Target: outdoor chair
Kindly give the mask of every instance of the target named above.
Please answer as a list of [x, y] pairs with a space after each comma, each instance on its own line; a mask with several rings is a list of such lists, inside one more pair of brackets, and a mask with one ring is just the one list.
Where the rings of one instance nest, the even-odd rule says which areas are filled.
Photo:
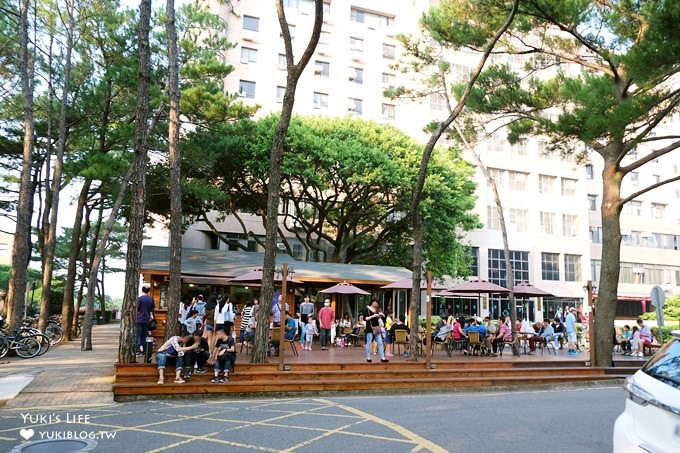
[[399, 329], [394, 331], [395, 336], [392, 343], [392, 353], [394, 353], [394, 347], [396, 343], [398, 349], [398, 353], [401, 354], [401, 345], [405, 345], [405, 350], [408, 343], [408, 335], [406, 330]]
[[468, 352], [470, 355], [474, 355], [475, 349], [479, 351], [480, 355], [482, 354], [484, 349], [485, 349], [483, 341], [481, 339], [480, 332], [474, 331], [470, 331], [468, 334]]
[[344, 342], [344, 344], [347, 344], [353, 331], [353, 327], [342, 327], [340, 330], [340, 338], [342, 338]]
[[432, 353], [431, 351], [432, 356], [434, 356], [435, 348], [436, 350], [435, 346], [439, 345], [443, 346], [445, 351], [449, 354], [449, 348], [451, 336], [451, 335], [450, 331], [443, 340], [437, 336], [433, 337], [431, 348]]
[[351, 333], [347, 336], [351, 341], [354, 347], [355, 346], [360, 346], [362, 339], [365, 338], [365, 327], [361, 327], [358, 333]]
[[515, 339], [511, 341], [506, 341], [505, 339], [501, 345], [500, 344], [499, 351], [499, 356], [502, 357], [503, 353], [504, 350], [506, 346], [510, 346], [511, 350], [516, 341], [518, 341], [518, 339], [516, 336]]
[[552, 336], [546, 337], [546, 343], [539, 343], [539, 346], [541, 350], [541, 355], [543, 355], [544, 351], [545, 349], [546, 351], [547, 349], [549, 356], [551, 351], [556, 356], [557, 354], [554, 345], [554, 338]]
[[468, 349], [468, 340], [466, 337], [462, 337], [459, 339], [451, 339], [449, 349], [449, 356], [451, 356], [453, 351], [456, 350], [460, 351], [460, 354], [463, 354], [464, 351]]
[[[279, 348], [281, 348], [280, 341], [280, 329], [276, 328], [271, 331], [271, 340], [270, 340], [272, 344], [279, 344]], [[297, 336], [296, 334], [292, 340], [288, 340], [284, 339], [284, 342], [290, 344], [292, 352], [293, 352], [294, 356], [298, 356], [298, 352], [295, 344]]]

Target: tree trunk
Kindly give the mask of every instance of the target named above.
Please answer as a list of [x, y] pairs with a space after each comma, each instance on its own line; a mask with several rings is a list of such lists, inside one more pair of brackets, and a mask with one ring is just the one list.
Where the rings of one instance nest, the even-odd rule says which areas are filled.
[[137, 102], [135, 114], [135, 135], [133, 172], [131, 180], [131, 199], [129, 231], [126, 260], [126, 274], [118, 357], [119, 364], [133, 363], [135, 359], [135, 349], [136, 302], [138, 294], [145, 212], [145, 183], [147, 159], [147, 137], [149, 105], [150, 63], [150, 45], [149, 41], [151, 9], [151, 0], [141, 0], [138, 36]]
[[175, 19], [175, 0], [167, 0], [166, 11], [166, 31], [168, 36], [169, 86], [169, 119], [168, 136], [170, 179], [170, 246], [169, 269], [169, 285], [167, 297], [168, 310], [164, 336], [166, 340], [175, 334], [178, 319], [178, 315], [181, 293], [181, 251], [182, 217], [181, 158], [179, 144], [180, 118], [179, 103], [180, 99], [179, 82], [179, 68], [177, 34]]
[[[130, 167], [122, 182], [117, 196], [103, 230], [100, 238], [98, 233], [93, 244], [97, 244], [90, 265], [88, 283], [88, 293], [86, 305], [86, 312], [83, 325], [81, 343], [81, 351], [87, 351], [92, 350], [92, 331], [94, 312], [95, 314], [94, 305], [95, 293], [97, 286], [97, 278], [100, 264], [106, 252], [106, 248], [108, 240], [124, 198], [129, 181], [132, 175], [133, 167]], [[103, 310], [104, 304], [100, 303], [100, 313], [104, 316]], [[101, 224], [103, 209], [100, 209], [99, 224]], [[96, 232], [99, 233], [99, 227]]]
[[[269, 340], [269, 325], [268, 321], [272, 308], [272, 300], [274, 292], [274, 278], [276, 255], [276, 246], [278, 231], [278, 210], [280, 197], [281, 175], [281, 166], [283, 158], [284, 145], [294, 106], [297, 83], [302, 72], [311, 58], [319, 40], [323, 18], [323, 0], [315, 0], [315, 20], [312, 34], [307, 46], [299, 62], [294, 65], [292, 42], [286, 18], [282, 0], [277, 0], [276, 4], [279, 21], [286, 51], [287, 71], [287, 79], [281, 115], [276, 129], [271, 151], [268, 174], [267, 193], [267, 211], [265, 217], [265, 248], [262, 281], [262, 288], [259, 321], [256, 329], [255, 342], [252, 355], [252, 363], [266, 363]], [[285, 316], [282, 312], [282, 323]]]
[[68, 104], [68, 100], [71, 72], [71, 59], [75, 21], [73, 0], [66, 0], [66, 11], [68, 19], [65, 55], [64, 78], [62, 91], [59, 121], [58, 141], [50, 192], [51, 196], [49, 226], [45, 236], [45, 243], [43, 261], [42, 293], [40, 307], [39, 322], [38, 326], [39, 330], [44, 331], [50, 311], [52, 276], [54, 264], [54, 258], [56, 243], [59, 206], [59, 198], [63, 169], [63, 161], [66, 145], [67, 125], [66, 112]]
[[620, 231], [621, 187], [623, 176], [616, 159], [608, 156], [619, 155], [618, 150], [624, 145], [613, 142], [606, 148], [615, 148], [616, 152], [606, 149], [602, 152], [605, 162], [603, 173], [603, 198], [601, 208], [603, 239], [602, 244], [601, 271], [599, 282], [597, 309], [591, 316], [596, 315], [594, 324], [596, 348], [595, 366], [604, 367], [612, 367], [612, 327], [614, 323], [616, 313], [617, 295], [620, 270], [620, 255], [621, 235]]
[[13, 332], [18, 326], [24, 312], [26, 289], [27, 285], [26, 278], [28, 262], [30, 258], [30, 242], [32, 209], [31, 172], [32, 174], [34, 129], [33, 116], [33, 85], [30, 74], [29, 61], [28, 13], [30, 5], [30, 0], [21, 0], [18, 24], [18, 32], [20, 40], [20, 74], [23, 103], [24, 128], [21, 177], [19, 198], [17, 207], [16, 224], [12, 254], [12, 265], [7, 296], [7, 315], [8, 331]]

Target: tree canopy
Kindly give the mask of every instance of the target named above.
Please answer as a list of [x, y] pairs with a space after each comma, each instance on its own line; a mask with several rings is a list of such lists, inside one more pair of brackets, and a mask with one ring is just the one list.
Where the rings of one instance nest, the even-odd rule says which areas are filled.
[[[409, 263], [411, 235], [407, 216], [412, 188], [417, 174], [421, 146], [394, 127], [352, 118], [293, 117], [289, 128], [282, 167], [281, 197], [284, 208], [279, 218], [283, 227], [296, 236], [314, 259], [325, 261], [405, 265]], [[224, 125], [207, 133], [199, 131], [188, 135], [183, 147], [184, 201], [185, 213], [200, 219], [213, 210], [226, 214], [236, 214], [240, 211], [261, 214], [265, 209], [267, 155], [277, 122], [277, 114], [255, 121], [241, 121]], [[465, 272], [468, 254], [461, 238], [462, 232], [476, 227], [479, 221], [471, 212], [475, 202], [471, 167], [453, 150], [437, 149], [427, 181], [425, 206], [427, 228], [426, 243], [432, 269], [438, 273], [460, 274]], [[158, 166], [152, 192], [160, 195], [167, 192], [167, 170]], [[167, 216], [167, 202], [160, 196], [150, 201], [150, 209]]]

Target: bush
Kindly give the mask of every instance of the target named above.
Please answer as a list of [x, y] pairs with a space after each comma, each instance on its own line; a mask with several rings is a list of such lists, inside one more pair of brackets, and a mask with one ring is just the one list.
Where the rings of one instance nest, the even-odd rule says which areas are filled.
[[672, 337], [671, 332], [675, 330], [679, 330], [680, 328], [677, 326], [665, 326], [661, 327], [651, 327], [653, 337], [658, 341], [659, 336], [658, 334], [660, 328], [663, 336], [663, 343], [670, 341]]
[[[441, 319], [440, 316], [431, 316], [431, 324], [433, 331], [440, 319]], [[426, 318], [422, 315], [419, 319], [419, 321], [420, 327], [424, 330], [425, 330], [426, 322]]]

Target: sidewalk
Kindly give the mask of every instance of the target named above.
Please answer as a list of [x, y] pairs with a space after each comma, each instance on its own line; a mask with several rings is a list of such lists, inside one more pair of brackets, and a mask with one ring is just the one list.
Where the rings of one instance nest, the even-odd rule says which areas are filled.
[[[80, 352], [80, 340], [54, 346], [43, 356], [30, 359], [23, 359], [16, 357], [0, 359], [0, 407], [15, 408], [36, 408], [72, 406], [81, 407], [113, 403], [112, 386], [118, 347], [119, 331], [118, 323], [93, 327], [93, 351]], [[15, 395], [18, 388], [21, 393]]]

